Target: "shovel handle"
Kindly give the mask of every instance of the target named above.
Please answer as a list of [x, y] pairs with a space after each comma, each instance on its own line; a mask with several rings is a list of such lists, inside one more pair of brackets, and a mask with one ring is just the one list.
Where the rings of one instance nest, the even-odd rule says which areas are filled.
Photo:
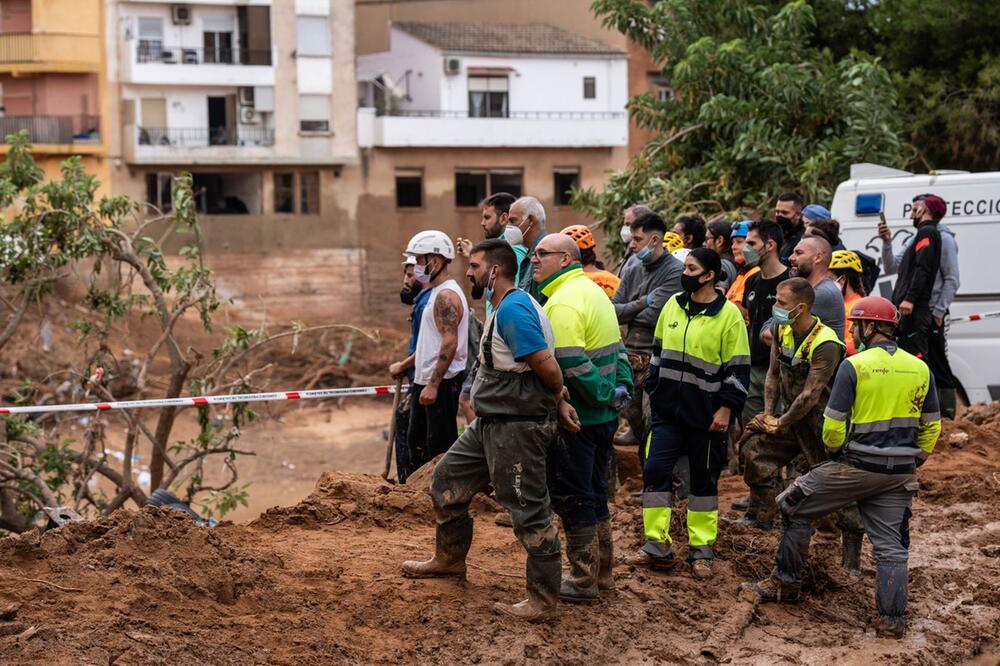
[[388, 480], [392, 461], [392, 456], [394, 448], [394, 443], [397, 424], [396, 421], [398, 407], [401, 397], [402, 377], [398, 377], [396, 381], [389, 432], [384, 468], [382, 474], [383, 479]]

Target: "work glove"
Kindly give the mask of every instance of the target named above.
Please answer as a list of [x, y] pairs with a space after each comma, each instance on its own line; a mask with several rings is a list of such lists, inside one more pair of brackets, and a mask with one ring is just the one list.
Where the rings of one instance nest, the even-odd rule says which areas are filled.
[[617, 386], [614, 393], [611, 403], [611, 407], [617, 411], [623, 411], [628, 405], [631, 399], [631, 396], [625, 386]]

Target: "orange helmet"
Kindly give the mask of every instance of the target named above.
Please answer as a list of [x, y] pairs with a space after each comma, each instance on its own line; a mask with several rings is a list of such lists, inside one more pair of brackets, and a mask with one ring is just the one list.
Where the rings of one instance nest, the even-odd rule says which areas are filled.
[[576, 243], [579, 249], [583, 250], [595, 248], [596, 242], [589, 228], [584, 225], [571, 225], [561, 230], [561, 233], [570, 236]]

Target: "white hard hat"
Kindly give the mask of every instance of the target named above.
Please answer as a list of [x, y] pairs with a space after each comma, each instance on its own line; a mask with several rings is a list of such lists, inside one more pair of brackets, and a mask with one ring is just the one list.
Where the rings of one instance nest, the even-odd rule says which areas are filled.
[[404, 252], [405, 255], [417, 256], [431, 254], [436, 254], [444, 257], [449, 260], [455, 259], [455, 250], [454, 245], [450, 238], [442, 232], [433, 230], [419, 232], [411, 238]]
[[405, 266], [416, 265], [416, 260], [415, 256], [409, 255], [404, 255], [404, 259], [401, 263]]
[[680, 248], [671, 252], [672, 256], [673, 256], [683, 263], [689, 254], [690, 254], [691, 250], [687, 248]]

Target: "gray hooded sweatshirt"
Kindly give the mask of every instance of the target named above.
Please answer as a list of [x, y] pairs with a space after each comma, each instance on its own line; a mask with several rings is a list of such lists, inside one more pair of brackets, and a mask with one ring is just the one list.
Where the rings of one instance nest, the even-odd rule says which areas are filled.
[[[960, 278], [958, 258], [958, 247], [954, 232], [945, 225], [938, 223], [938, 229], [941, 235], [942, 245], [939, 271], [934, 282], [930, 304], [933, 316], [942, 320], [952, 304], [960, 284]], [[911, 238], [898, 254], [893, 254], [891, 242], [883, 241], [882, 251], [883, 269], [886, 274], [896, 273], [905, 251], [912, 242], [914, 237]]]

